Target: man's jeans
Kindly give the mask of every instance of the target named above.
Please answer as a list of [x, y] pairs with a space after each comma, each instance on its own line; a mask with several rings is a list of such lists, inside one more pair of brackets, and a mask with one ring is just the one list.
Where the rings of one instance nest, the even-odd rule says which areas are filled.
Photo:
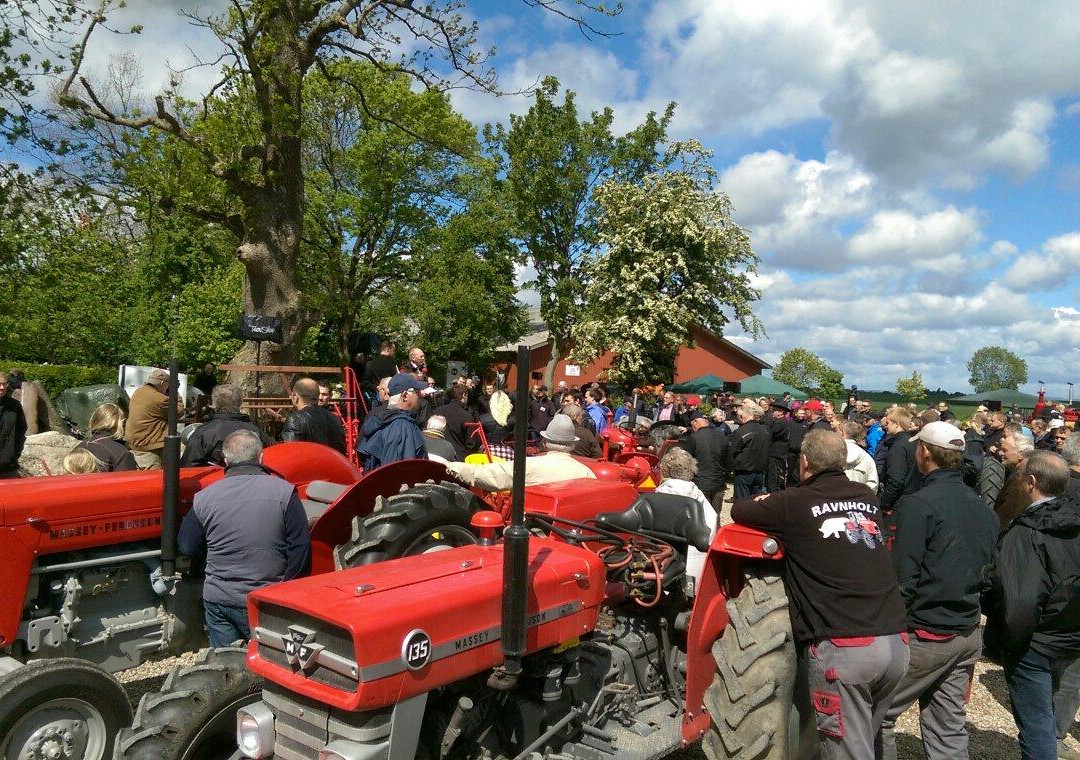
[[1059, 683], [1055, 684], [1054, 703], [1056, 719], [1056, 733], [1059, 740], [1064, 740], [1069, 733], [1076, 719], [1077, 711], [1080, 706], [1080, 657], [1072, 662], [1061, 675]]
[[765, 493], [765, 480], [764, 473], [760, 472], [751, 472], [743, 471], [735, 473], [734, 480], [734, 499], [741, 499], [748, 498], [754, 495]]
[[238, 641], [246, 641], [251, 637], [246, 608], [212, 602], [204, 601], [205, 620], [211, 647], [229, 647]]
[[1004, 662], [1004, 671], [1013, 712], [1019, 734], [1019, 743], [1023, 760], [1056, 760], [1058, 747], [1053, 696], [1066, 669], [1074, 662], [1075, 658], [1053, 658], [1028, 649], [1019, 660], [1011, 659]]

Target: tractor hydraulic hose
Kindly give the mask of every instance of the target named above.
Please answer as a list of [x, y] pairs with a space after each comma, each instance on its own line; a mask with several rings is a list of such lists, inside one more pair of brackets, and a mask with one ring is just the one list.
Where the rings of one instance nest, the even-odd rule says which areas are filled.
[[161, 555], [162, 575], [166, 578], [172, 578], [175, 574], [175, 562], [177, 554], [177, 525], [179, 505], [180, 439], [177, 432], [178, 378], [178, 360], [174, 356], [170, 362], [169, 375], [167, 433], [164, 443], [162, 467], [163, 471], [163, 507], [161, 529]]
[[524, 345], [519, 345], [517, 361], [517, 392], [515, 402], [514, 463], [510, 523], [504, 531], [503, 564], [502, 648], [504, 656], [503, 672], [514, 680], [521, 672], [521, 659], [526, 651], [526, 612], [529, 533], [524, 524], [524, 491], [526, 468], [526, 437], [528, 429], [530, 358], [530, 349]]

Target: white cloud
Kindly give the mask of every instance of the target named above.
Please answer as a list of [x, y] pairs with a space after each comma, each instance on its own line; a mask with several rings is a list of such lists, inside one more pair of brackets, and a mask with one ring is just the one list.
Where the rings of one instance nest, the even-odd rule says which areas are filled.
[[1046, 241], [1039, 252], [1031, 251], [1025, 253], [1016, 259], [1006, 274], [1005, 283], [1018, 291], [1027, 292], [1042, 290], [1056, 290], [1066, 286], [1074, 280], [1080, 271], [1080, 232], [1074, 232], [1052, 238]]
[[950, 205], [945, 209], [920, 216], [901, 210], [880, 211], [871, 218], [865, 229], [852, 237], [849, 242], [849, 252], [855, 261], [882, 261], [902, 264], [917, 260], [930, 260], [960, 253], [980, 239], [979, 226], [974, 210], [961, 211]]

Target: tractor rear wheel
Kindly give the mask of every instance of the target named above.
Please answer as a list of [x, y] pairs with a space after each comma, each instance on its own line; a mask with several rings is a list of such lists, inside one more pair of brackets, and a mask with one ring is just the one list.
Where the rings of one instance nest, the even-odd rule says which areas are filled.
[[131, 721], [131, 707], [123, 687], [107, 672], [87, 661], [65, 658], [31, 661], [0, 678], [0, 758], [62, 758], [74, 760], [110, 760], [118, 731]]
[[257, 701], [261, 696], [262, 680], [246, 668], [246, 649], [239, 646], [202, 650], [192, 665], [174, 668], [159, 691], [143, 695], [130, 728], [122, 730], [117, 740], [116, 760], [226, 760], [236, 753], [236, 713], [239, 708]]
[[1003, 489], [1006, 478], [1006, 473], [1003, 465], [995, 457], [987, 456], [979, 472], [977, 485], [980, 496], [989, 507], [993, 509], [999, 495]]
[[338, 569], [360, 566], [411, 555], [427, 553], [476, 543], [477, 539], [470, 526], [471, 515], [483, 507], [479, 499], [466, 488], [450, 482], [435, 483], [430, 482], [412, 487], [381, 501], [375, 511], [368, 516], [354, 518], [351, 540], [335, 548], [335, 563]]
[[706, 692], [705, 703], [711, 715], [711, 726], [702, 744], [710, 760], [780, 760], [803, 757], [817, 748], [816, 732], [809, 705], [796, 698], [796, 650], [793, 640], [786, 593], [777, 567], [770, 567], [752, 566], [745, 571], [746, 583], [738, 596], [726, 602], [730, 622], [712, 648], [716, 669], [714, 680]]

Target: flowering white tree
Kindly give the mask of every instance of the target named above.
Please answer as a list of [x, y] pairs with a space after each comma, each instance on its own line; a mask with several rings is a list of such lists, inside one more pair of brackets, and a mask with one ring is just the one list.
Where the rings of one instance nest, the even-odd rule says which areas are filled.
[[752, 308], [760, 293], [749, 280], [758, 262], [746, 231], [732, 220], [730, 198], [716, 188], [716, 172], [707, 164], [711, 154], [695, 141], [672, 143], [662, 168], [634, 182], [612, 180], [598, 187], [594, 197], [599, 210], [597, 229], [603, 252], [589, 263], [584, 314], [575, 326], [573, 358], [588, 363], [607, 350], [616, 356], [608, 377], [626, 386], [670, 378], [678, 348], [692, 342], [691, 328], [696, 325], [719, 334], [733, 318], [755, 336], [764, 331]]

